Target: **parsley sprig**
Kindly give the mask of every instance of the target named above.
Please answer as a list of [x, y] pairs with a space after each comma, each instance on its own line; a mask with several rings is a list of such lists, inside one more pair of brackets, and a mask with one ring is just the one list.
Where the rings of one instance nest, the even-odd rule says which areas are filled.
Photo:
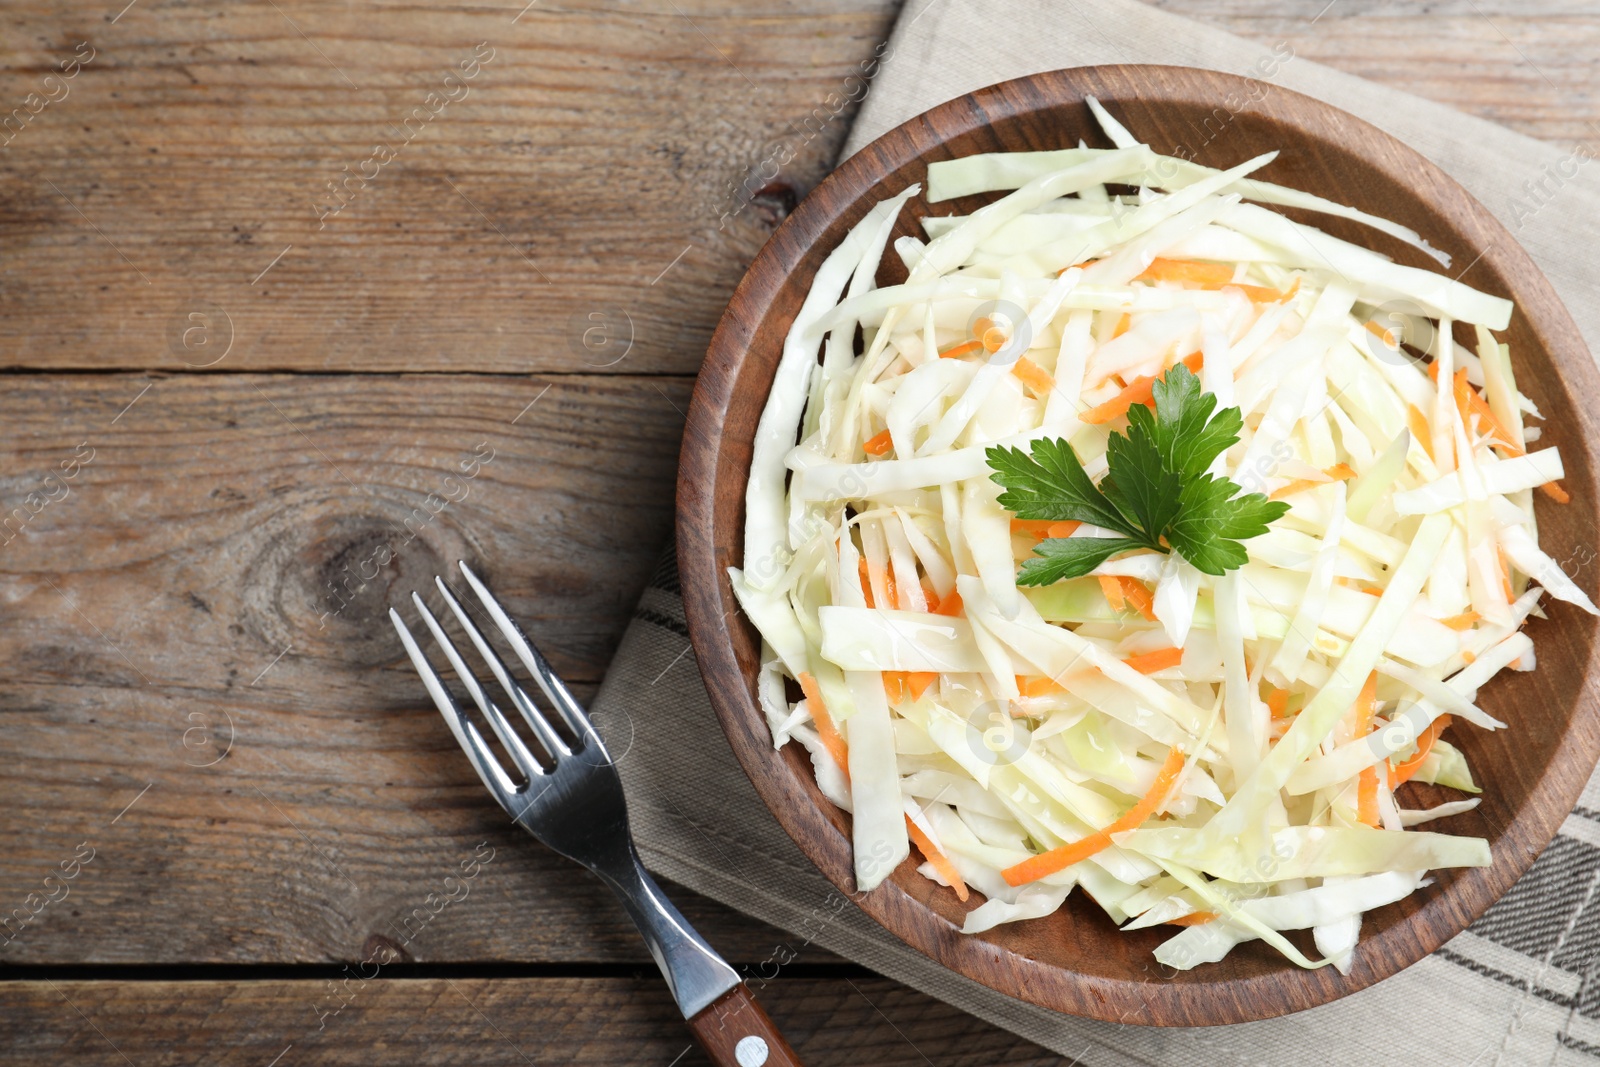
[[1108, 473], [1096, 487], [1066, 439], [1034, 441], [1030, 455], [1017, 448], [993, 447], [986, 452], [993, 479], [1005, 489], [997, 501], [1021, 519], [1055, 522], [1076, 520], [1115, 532], [1118, 536], [1051, 538], [1041, 541], [1018, 575], [1018, 585], [1045, 585], [1086, 574], [1117, 553], [1135, 549], [1176, 552], [1202, 572], [1220, 576], [1248, 561], [1242, 540], [1266, 533], [1268, 525], [1288, 511], [1289, 505], [1257, 493], [1244, 495], [1235, 481], [1205, 473], [1218, 455], [1237, 442], [1244, 422], [1236, 406], [1216, 411], [1216, 396], [1202, 391], [1198, 379], [1180, 363], [1153, 385], [1154, 410], [1136, 403], [1129, 409], [1127, 433], [1112, 433], [1108, 443]]

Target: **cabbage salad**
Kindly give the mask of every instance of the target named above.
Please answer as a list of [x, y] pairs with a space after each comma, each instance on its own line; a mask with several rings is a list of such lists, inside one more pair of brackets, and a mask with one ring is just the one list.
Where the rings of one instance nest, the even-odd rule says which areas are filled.
[[[1259, 938], [1299, 966], [1350, 968], [1363, 914], [1429, 885], [1428, 871], [1490, 864], [1487, 841], [1423, 827], [1472, 809], [1493, 768], [1471, 768], [1449, 736], [1506, 727], [1474, 702], [1501, 670], [1533, 671], [1535, 647], [1522, 628], [1544, 595], [1596, 608], [1538, 542], [1534, 492], [1565, 502], [1558, 449], [1536, 449], [1538, 408], [1518, 390], [1504, 330], [1512, 303], [1297, 222], [1274, 207], [1349, 219], [1449, 262], [1411, 229], [1253, 176], [1276, 152], [1224, 171], [1156, 153], [1089, 101], [1113, 147], [979, 155], [929, 164], [927, 202], [1004, 192], [972, 215], [923, 217], [921, 237], [889, 239], [914, 185], [876, 204], [822, 263], [787, 338], [753, 446], [742, 567], [729, 570], [735, 595], [764, 640], [758, 695], [777, 747], [793, 739], [808, 750], [821, 793], [852, 814], [856, 884], [871, 891], [916, 847], [922, 874], [967, 900], [966, 933], [1050, 914], [1078, 887], [1123, 928], [1170, 927], [1156, 960], [1185, 970]], [[1460, 797], [1423, 809], [1407, 804], [1408, 780], [1444, 787]], [[876, 286], [883, 256], [899, 256], [907, 281]], [[1310, 929], [1315, 959], [1283, 934]]]

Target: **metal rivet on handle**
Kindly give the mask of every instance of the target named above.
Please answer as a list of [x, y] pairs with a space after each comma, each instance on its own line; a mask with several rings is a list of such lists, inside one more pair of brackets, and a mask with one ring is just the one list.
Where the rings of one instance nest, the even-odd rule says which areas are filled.
[[768, 1046], [764, 1039], [758, 1036], [752, 1035], [741, 1038], [735, 1047], [735, 1058], [739, 1067], [761, 1067], [768, 1062], [769, 1050]]

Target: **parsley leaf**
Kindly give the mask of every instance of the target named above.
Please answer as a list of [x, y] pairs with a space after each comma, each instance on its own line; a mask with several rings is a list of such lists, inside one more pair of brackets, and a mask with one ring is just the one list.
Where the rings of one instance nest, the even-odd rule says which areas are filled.
[[1206, 471], [1215, 459], [1236, 442], [1243, 424], [1239, 408], [1228, 408], [1214, 414], [1216, 395], [1202, 392], [1199, 381], [1186, 366], [1178, 365], [1153, 385], [1154, 412], [1138, 404], [1129, 410], [1130, 430], [1139, 425], [1153, 436], [1165, 464], [1185, 477], [1192, 477]]
[[1176, 516], [1179, 508], [1180, 474], [1166, 462], [1152, 429], [1138, 423], [1130, 423], [1126, 435], [1114, 434], [1108, 440], [1107, 456], [1110, 472], [1102, 483], [1102, 489], [1123, 513], [1135, 519], [1141, 530], [1153, 535], [1165, 530]]
[[1040, 558], [1025, 560], [1018, 579], [1018, 585], [1047, 585], [1067, 578], [1080, 576], [1087, 573], [1110, 557], [1131, 547], [1127, 538], [1072, 537], [1044, 539], [1035, 550]]
[[997, 473], [991, 477], [1007, 490], [998, 497], [999, 505], [1021, 516], [1024, 512], [1036, 519], [1046, 521], [1081, 521], [1116, 531], [1128, 536], [1138, 536], [1139, 532], [1091, 480], [1068, 443], [1063, 439], [1037, 441], [1033, 445], [1032, 456], [1015, 448], [993, 447], [986, 452], [989, 464]]
[[1018, 574], [1019, 585], [1043, 585], [1086, 574], [1113, 555], [1133, 549], [1176, 551], [1200, 571], [1217, 576], [1246, 563], [1247, 553], [1240, 541], [1266, 533], [1268, 525], [1287, 512], [1289, 504], [1246, 493], [1234, 481], [1205, 473], [1217, 457], [1238, 441], [1243, 422], [1238, 407], [1216, 411], [1216, 396], [1202, 391], [1198, 380], [1187, 367], [1179, 363], [1153, 385], [1153, 409], [1136, 404], [1128, 411], [1128, 430], [1110, 435], [1107, 451], [1108, 474], [1097, 487], [1065, 439], [1034, 441], [1030, 455], [1017, 448], [993, 447], [986, 452], [993, 479], [1004, 488], [998, 503], [1022, 519], [1054, 522], [1075, 520], [1101, 527], [1121, 536], [1043, 539]]
[[1178, 517], [1165, 533], [1173, 548], [1198, 569], [1208, 574], [1221, 575], [1246, 563], [1247, 553], [1240, 541], [1266, 533], [1269, 524], [1289, 509], [1286, 502], [1269, 500], [1261, 494], [1238, 495], [1240, 487], [1230, 480], [1203, 474], [1185, 484], [1181, 490]]

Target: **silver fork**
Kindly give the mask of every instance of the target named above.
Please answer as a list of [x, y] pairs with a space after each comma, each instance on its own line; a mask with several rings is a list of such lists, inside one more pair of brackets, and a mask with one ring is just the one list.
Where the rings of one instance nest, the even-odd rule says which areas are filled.
[[415, 591], [411, 598], [432, 637], [520, 773], [521, 782], [509, 775], [425, 656], [399, 613], [391, 608], [389, 615], [422, 681], [486, 787], [513, 821], [549, 848], [591, 870], [615, 892], [646, 941], [696, 1039], [718, 1067], [798, 1067], [799, 1060], [734, 971], [689, 925], [640, 863], [628, 826], [624, 794], [615, 764], [583, 708], [478, 577], [461, 561], [459, 569], [489, 618], [574, 737], [570, 745], [533, 702], [441, 577], [434, 578], [437, 588], [472, 645], [544, 751], [548, 767], [537, 759], [478, 681], [439, 622]]

